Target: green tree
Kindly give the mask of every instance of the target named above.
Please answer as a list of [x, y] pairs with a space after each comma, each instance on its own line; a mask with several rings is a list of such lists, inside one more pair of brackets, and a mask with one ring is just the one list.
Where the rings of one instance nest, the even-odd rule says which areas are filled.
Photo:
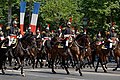
[[81, 15], [77, 12], [77, 8], [78, 8], [77, 4], [75, 4], [75, 1], [71, 0], [47, 0], [45, 5], [42, 7], [41, 8], [41, 14], [40, 14], [43, 19], [48, 23], [54, 23], [55, 22], [59, 24], [60, 25], [62, 24], [59, 23], [61, 19], [62, 19], [66, 21], [67, 19], [68, 21], [71, 16], [73, 20], [73, 22], [77, 22], [80, 21]]

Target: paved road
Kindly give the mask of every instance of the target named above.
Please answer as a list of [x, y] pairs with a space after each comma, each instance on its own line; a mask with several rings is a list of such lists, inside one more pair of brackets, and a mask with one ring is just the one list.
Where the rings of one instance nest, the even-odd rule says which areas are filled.
[[62, 68], [58, 69], [55, 69], [57, 73], [58, 74], [53, 74], [51, 73], [51, 69], [45, 68], [39, 68], [35, 69], [29, 68], [30, 69], [26, 68], [25, 71], [26, 76], [25, 77], [21, 76], [20, 75], [20, 70], [16, 71], [17, 70], [9, 70], [11, 69], [6, 70], [6, 75], [2, 75], [0, 71], [0, 80], [120, 80], [120, 69], [117, 70], [119, 71], [112, 71], [113, 67], [112, 69], [113, 66], [109, 66], [108, 64], [109, 69], [108, 67], [108, 73], [104, 73], [102, 69], [101, 70], [101, 66], [98, 70], [98, 72], [94, 72], [94, 69], [87, 68], [83, 69], [82, 68], [83, 76], [79, 76], [78, 72], [77, 72], [73, 69], [72, 68], [70, 69], [69, 70], [71, 74], [69, 75], [66, 74], [65, 70], [61, 69]]

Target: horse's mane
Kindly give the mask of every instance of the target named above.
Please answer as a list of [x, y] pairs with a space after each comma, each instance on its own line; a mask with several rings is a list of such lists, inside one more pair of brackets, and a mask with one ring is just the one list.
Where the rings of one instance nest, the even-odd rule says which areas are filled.
[[1, 40], [0, 42], [0, 46], [2, 46], [2, 44], [7, 40], [5, 39], [6, 40]]
[[32, 35], [28, 33], [24, 35], [20, 40], [22, 41], [27, 39], [31, 37], [32, 39]]
[[0, 41], [0, 45], [1, 47], [4, 42], [5, 44], [8, 43], [9, 39], [7, 38], [5, 39]]
[[82, 34], [78, 34], [75, 39], [76, 40], [77, 40], [83, 36]]

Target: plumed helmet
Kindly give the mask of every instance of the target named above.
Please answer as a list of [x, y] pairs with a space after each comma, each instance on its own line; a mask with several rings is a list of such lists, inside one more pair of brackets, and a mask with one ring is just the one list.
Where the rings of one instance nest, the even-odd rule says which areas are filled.
[[101, 33], [100, 33], [97, 35], [101, 37]]
[[28, 27], [28, 30], [31, 30], [31, 27]]
[[37, 31], [38, 32], [40, 32], [38, 28]]
[[14, 21], [13, 22], [13, 26], [15, 24], [16, 26], [18, 22], [16, 20]]
[[68, 22], [67, 25], [71, 25], [71, 22]]
[[112, 27], [111, 30], [115, 30], [115, 27]]
[[42, 33], [47, 33], [44, 31], [42, 31]]
[[0, 32], [2, 30], [1, 26], [0, 28]]

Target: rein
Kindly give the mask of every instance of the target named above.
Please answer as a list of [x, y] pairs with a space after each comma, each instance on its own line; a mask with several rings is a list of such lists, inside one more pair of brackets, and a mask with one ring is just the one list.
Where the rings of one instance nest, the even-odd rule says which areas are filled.
[[24, 49], [24, 51], [28, 49], [26, 47], [26, 49], [23, 47], [21, 42], [19, 42], [20, 43], [20, 47], [21, 47], [23, 51]]
[[72, 46], [74, 42], [78, 47], [83, 48], [85, 47], [80, 45], [79, 45], [77, 41], [76, 40], [75, 38], [70, 45], [69, 47], [73, 47]]

